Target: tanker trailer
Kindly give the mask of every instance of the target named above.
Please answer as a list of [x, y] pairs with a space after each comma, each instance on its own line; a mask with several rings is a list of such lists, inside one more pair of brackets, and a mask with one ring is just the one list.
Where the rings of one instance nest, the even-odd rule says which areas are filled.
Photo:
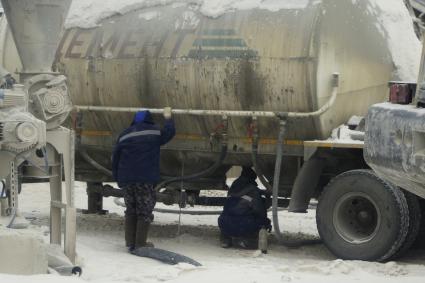
[[[106, 107], [130, 107], [161, 108], [168, 104], [175, 109], [287, 112], [308, 112], [317, 110], [331, 99], [333, 74], [337, 72], [341, 74], [339, 93], [334, 105], [325, 114], [303, 119], [288, 119], [284, 166], [281, 185], [283, 195], [289, 195], [304, 154], [303, 141], [328, 138], [331, 130], [344, 123], [353, 115], [363, 115], [372, 103], [384, 100], [388, 81], [394, 69], [386, 40], [375, 25], [375, 18], [349, 1], [303, 1], [306, 7], [295, 9], [283, 9], [273, 12], [266, 9], [236, 10], [214, 18], [205, 17], [196, 7], [184, 5], [168, 5], [133, 11], [106, 19], [98, 27], [90, 29], [72, 28], [66, 31], [57, 54], [57, 68], [68, 76], [74, 104]], [[222, 117], [181, 115], [175, 117], [178, 134], [174, 141], [162, 151], [162, 170], [164, 176], [180, 176], [183, 162], [185, 175], [201, 171], [214, 163], [220, 150], [220, 136], [223, 126]], [[81, 111], [78, 120], [82, 128], [80, 148], [103, 167], [110, 168], [110, 154], [118, 133], [131, 121], [131, 114], [108, 111]], [[212, 176], [204, 176], [201, 188], [217, 187], [217, 180], [224, 181], [225, 172], [233, 165], [251, 165], [251, 150], [252, 122], [250, 117], [228, 118], [228, 153], [223, 163]], [[258, 117], [259, 146], [258, 163], [267, 179], [272, 179], [279, 120]], [[77, 179], [89, 182], [111, 181], [111, 178], [88, 163], [81, 156], [77, 156]], [[187, 188], [200, 189], [198, 184], [186, 183]]]
[[[316, 142], [328, 138], [333, 129], [346, 122], [353, 115], [364, 115], [370, 105], [386, 100], [387, 82], [393, 78], [395, 65], [388, 43], [388, 32], [371, 9], [369, 1], [334, 0], [312, 1], [304, 0], [295, 5], [288, 5], [294, 1], [268, 1], [276, 4], [244, 8], [232, 6], [224, 13], [211, 17], [205, 12], [203, 0], [193, 4], [182, 1], [170, 1], [158, 6], [135, 5], [136, 9], [126, 8], [99, 21], [95, 26], [80, 25], [73, 20], [64, 34], [56, 55], [55, 67], [67, 76], [73, 103], [78, 106], [72, 122], [77, 131], [76, 180], [88, 182], [89, 212], [102, 212], [102, 196], [120, 195], [119, 191], [101, 183], [112, 181], [110, 156], [118, 134], [128, 125], [134, 111], [144, 107], [157, 114], [165, 106], [173, 107], [178, 136], [161, 151], [161, 170], [167, 191], [159, 197], [166, 203], [217, 205], [224, 199], [199, 197], [199, 190], [225, 189], [226, 172], [233, 166], [254, 166], [268, 190], [274, 193], [274, 206], [288, 206], [291, 212], [305, 213], [311, 198], [317, 198], [334, 177], [350, 170], [368, 168], [363, 159], [361, 142]], [[339, 248], [333, 251], [338, 257], [368, 260], [387, 260], [396, 254], [405, 238], [395, 229], [381, 229], [385, 213], [375, 216], [367, 190], [360, 199], [355, 193], [351, 201], [366, 200], [355, 213], [365, 216], [367, 221], [354, 223], [348, 216], [318, 222], [318, 226], [337, 231], [341, 239]], [[387, 187], [382, 183], [370, 181], [370, 176], [360, 171], [352, 177], [369, 187], [374, 186], [386, 193]], [[386, 195], [385, 204], [396, 206], [390, 195]], [[349, 207], [341, 204], [340, 215], [348, 213]], [[179, 188], [187, 190], [185, 199], [180, 198]], [[273, 219], [275, 230], [279, 232], [277, 219]], [[334, 240], [323, 235], [325, 244]], [[395, 222], [405, 217], [399, 212]], [[390, 235], [388, 242], [380, 240]], [[172, 178], [178, 176], [197, 178]], [[330, 197], [326, 201], [336, 201]]]

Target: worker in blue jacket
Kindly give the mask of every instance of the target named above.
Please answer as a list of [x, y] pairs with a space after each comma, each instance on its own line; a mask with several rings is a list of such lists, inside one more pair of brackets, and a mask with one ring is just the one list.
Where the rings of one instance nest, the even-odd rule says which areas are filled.
[[150, 111], [141, 111], [136, 113], [133, 121], [130, 127], [124, 130], [120, 135], [115, 146], [112, 159], [113, 175], [119, 186], [124, 192], [124, 200], [126, 205], [125, 218], [125, 237], [126, 245], [131, 251], [139, 247], [154, 246], [147, 242], [147, 238], [150, 224], [153, 220], [153, 212], [156, 202], [156, 194], [155, 187], [160, 179], [160, 147], [170, 141], [175, 136], [175, 128], [171, 113], [171, 108], [168, 107], [164, 109], [165, 124], [162, 129], [153, 122]]
[[227, 198], [222, 213], [219, 217], [218, 222], [221, 233], [220, 241], [223, 248], [227, 248], [233, 245], [243, 248], [254, 249], [258, 248], [258, 234], [261, 228], [271, 229], [271, 223], [267, 216], [267, 210], [270, 206], [270, 198], [266, 195], [264, 190], [260, 190], [256, 182], [257, 174], [249, 167], [244, 167], [240, 177], [234, 181], [229, 189]]

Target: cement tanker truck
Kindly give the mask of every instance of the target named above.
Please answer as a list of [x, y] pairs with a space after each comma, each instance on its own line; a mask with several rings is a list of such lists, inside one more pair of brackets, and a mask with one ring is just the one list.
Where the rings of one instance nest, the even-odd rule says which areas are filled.
[[[170, 1], [158, 6], [136, 6], [119, 13], [111, 13], [93, 26], [69, 25], [63, 35], [56, 53], [55, 69], [67, 76], [69, 90], [76, 110], [70, 122], [77, 132], [76, 180], [88, 183], [89, 204], [88, 213], [102, 212], [102, 197], [119, 196], [121, 192], [104, 183], [113, 181], [110, 173], [112, 149], [121, 130], [129, 124], [133, 112], [144, 107], [159, 115], [164, 106], [172, 106], [177, 127], [177, 137], [161, 151], [161, 171], [164, 182], [159, 185], [159, 199], [165, 203], [219, 205], [223, 203], [223, 198], [201, 197], [200, 190], [225, 189], [226, 174], [233, 166], [253, 166], [265, 186], [273, 196], [274, 227], [281, 242], [294, 245], [280, 235], [277, 216], [277, 207], [288, 207], [291, 212], [306, 213], [310, 199], [317, 199], [325, 191], [319, 201], [317, 224], [322, 240], [339, 258], [386, 261], [400, 255], [413, 243], [407, 240], [409, 225], [404, 222], [409, 216], [406, 198], [402, 191], [381, 180], [368, 168], [363, 158], [361, 134], [357, 141], [340, 139], [327, 140], [334, 129], [350, 120], [351, 116], [363, 116], [372, 104], [386, 100], [388, 84], [395, 72], [394, 59], [388, 43], [388, 34], [368, 1], [335, 0], [303, 1], [290, 5], [294, 1], [268, 1], [276, 4], [247, 8], [232, 7], [224, 13], [210, 18], [202, 8], [202, 2]], [[2, 22], [3, 66], [10, 70], [20, 69], [15, 59], [14, 46]], [[351, 119], [349, 132], [354, 136], [363, 130], [361, 119]], [[341, 188], [330, 194], [329, 186]]]

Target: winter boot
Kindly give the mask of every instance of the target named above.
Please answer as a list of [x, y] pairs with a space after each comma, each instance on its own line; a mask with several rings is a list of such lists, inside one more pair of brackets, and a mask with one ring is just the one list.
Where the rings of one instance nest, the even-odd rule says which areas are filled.
[[251, 234], [253, 235], [248, 235], [244, 237], [242, 237], [232, 238], [232, 245], [238, 248], [245, 249], [249, 250], [258, 249], [258, 234]]
[[148, 222], [143, 219], [138, 219], [137, 224], [137, 229], [136, 236], [135, 247], [136, 249], [140, 247], [154, 247], [153, 243], [147, 242], [148, 231], [149, 233], [150, 222]]
[[232, 245], [232, 239], [231, 237], [224, 235], [226, 234], [221, 233], [220, 236], [220, 243], [222, 248], [230, 248]]
[[137, 220], [137, 216], [135, 215], [126, 215], [125, 218], [125, 236], [126, 248], [127, 246], [130, 252], [135, 249], [136, 242], [136, 238]]

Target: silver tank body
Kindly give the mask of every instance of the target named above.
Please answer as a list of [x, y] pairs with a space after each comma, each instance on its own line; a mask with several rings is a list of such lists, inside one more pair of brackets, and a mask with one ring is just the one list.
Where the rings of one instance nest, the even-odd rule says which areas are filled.
[[[351, 115], [364, 115], [370, 105], [385, 100], [387, 85], [394, 69], [385, 36], [378, 29], [377, 19], [368, 13], [362, 2], [354, 5], [351, 0], [312, 1], [305, 9], [285, 9], [273, 12], [259, 9], [233, 11], [214, 19], [206, 17], [188, 5], [162, 6], [139, 10], [105, 19], [99, 27], [92, 29], [73, 28], [65, 31], [57, 52], [56, 67], [68, 77], [73, 104], [82, 105], [160, 108], [166, 106], [183, 109], [253, 110], [307, 112], [317, 110], [330, 99], [332, 74], [336, 72], [340, 73], [340, 89], [335, 105], [322, 116], [308, 119], [290, 120], [288, 124], [285, 171], [296, 175], [297, 159], [303, 155], [302, 140], [327, 138], [333, 128], [345, 123]], [[219, 147], [211, 134], [220, 128], [220, 118], [179, 116], [175, 118], [178, 135], [162, 152], [162, 172], [167, 175], [181, 174], [181, 164], [185, 162], [185, 173], [196, 172], [215, 161]], [[102, 165], [109, 166], [111, 151], [117, 136], [131, 121], [131, 114], [103, 113], [83, 113], [81, 143]], [[232, 118], [229, 123], [230, 152], [219, 175], [223, 174], [231, 165], [250, 165], [249, 119]], [[273, 161], [278, 125], [277, 121], [270, 119], [259, 119], [260, 145], [260, 161], [267, 176], [272, 175]], [[83, 162], [77, 162], [77, 179], [95, 181], [101, 177], [87, 173], [90, 168]]]

